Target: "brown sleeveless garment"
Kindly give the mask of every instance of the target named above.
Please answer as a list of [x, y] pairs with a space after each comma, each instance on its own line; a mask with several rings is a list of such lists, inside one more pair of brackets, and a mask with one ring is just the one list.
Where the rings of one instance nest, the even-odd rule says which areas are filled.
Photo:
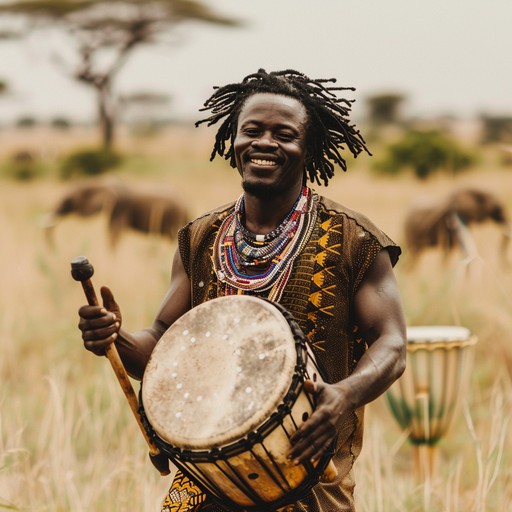
[[[385, 234], [363, 215], [320, 196], [317, 207], [318, 211], [317, 222], [309, 242], [293, 264], [293, 269], [280, 302], [294, 316], [307, 338], [327, 382], [334, 383], [350, 375], [366, 348], [365, 340], [359, 336], [354, 317], [353, 300], [365, 273], [381, 250], [387, 248], [393, 265], [397, 262], [401, 249]], [[338, 471], [338, 476], [334, 482], [317, 484], [308, 495], [294, 506], [293, 511], [324, 512], [354, 511], [352, 467], [361, 450], [363, 430], [363, 407], [341, 420], [338, 426], [339, 437], [337, 451], [333, 459]], [[179, 232], [179, 248], [184, 266], [191, 283], [192, 307], [217, 297], [221, 289], [213, 268], [213, 245], [220, 224], [232, 210], [234, 203], [209, 212], [188, 224]], [[213, 512], [226, 510], [212, 504], [204, 503], [199, 510]]]

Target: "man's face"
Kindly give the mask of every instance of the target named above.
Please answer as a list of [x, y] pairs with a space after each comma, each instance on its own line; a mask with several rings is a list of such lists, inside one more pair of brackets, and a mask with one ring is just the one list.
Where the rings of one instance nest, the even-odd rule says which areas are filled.
[[301, 102], [291, 97], [268, 93], [260, 93], [250, 96], [242, 107], [238, 120], [237, 131], [233, 146], [237, 167], [242, 179], [242, 186], [247, 193], [263, 198], [269, 198], [289, 191], [298, 194], [302, 184], [305, 165], [306, 148], [307, 112]]

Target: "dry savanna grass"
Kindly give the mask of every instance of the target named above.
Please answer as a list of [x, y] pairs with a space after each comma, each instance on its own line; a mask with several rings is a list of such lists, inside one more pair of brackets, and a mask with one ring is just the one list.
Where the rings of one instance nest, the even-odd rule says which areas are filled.
[[[85, 300], [80, 286], [70, 278], [70, 260], [78, 255], [86, 255], [95, 267], [94, 285], [109, 284], [124, 312], [124, 327], [130, 331], [149, 325], [168, 285], [173, 243], [127, 232], [114, 252], [108, 246], [103, 217], [65, 219], [56, 229], [55, 249], [46, 246], [40, 227], [40, 219], [68, 186], [53, 179], [42, 179], [24, 184], [3, 180], [0, 187], [2, 247], [0, 254], [1, 299], [0, 312], [0, 510], [97, 512], [156, 511], [170, 481], [160, 476], [148, 460], [146, 446], [107, 361], [84, 351], [77, 328], [77, 309]], [[512, 483], [509, 469], [512, 462], [511, 408], [512, 392], [512, 269], [502, 269], [497, 256], [499, 233], [494, 226], [483, 226], [474, 230], [480, 258], [465, 266], [456, 255], [444, 264], [436, 251], [425, 254], [415, 271], [407, 271], [401, 263], [396, 269], [409, 325], [464, 325], [479, 337], [467, 392], [461, 398], [461, 408], [450, 431], [439, 444], [437, 469], [428, 481], [416, 477], [413, 447], [392, 417], [383, 396], [368, 407], [364, 451], [356, 465], [358, 510], [362, 512], [420, 511], [465, 512], [504, 512], [512, 510]], [[188, 204], [194, 215], [238, 196], [240, 186], [235, 172], [222, 162], [208, 163], [209, 149], [202, 134], [175, 130], [156, 139], [134, 141], [123, 135], [122, 147], [133, 155], [118, 177], [142, 186], [150, 183], [175, 187]], [[474, 184], [497, 193], [512, 210], [512, 177], [509, 170], [489, 163], [457, 177], [440, 177], [421, 183], [407, 176], [393, 180], [375, 177], [368, 171], [369, 158], [363, 158], [346, 174], [337, 176], [325, 195], [365, 213], [400, 243], [403, 214], [415, 197], [441, 195], [459, 185]], [[17, 148], [30, 146], [54, 163], [74, 140], [68, 135], [22, 138], [2, 132], [9, 144], [0, 157]], [[80, 142], [94, 140], [87, 133]]]

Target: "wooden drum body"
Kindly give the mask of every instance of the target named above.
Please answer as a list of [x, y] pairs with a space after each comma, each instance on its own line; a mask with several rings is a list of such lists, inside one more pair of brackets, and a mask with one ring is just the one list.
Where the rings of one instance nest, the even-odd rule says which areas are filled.
[[449, 428], [457, 412], [461, 399], [465, 394], [472, 362], [473, 348], [477, 340], [467, 328], [456, 326], [419, 326], [407, 328], [407, 366], [405, 372], [389, 389], [386, 393], [387, 402], [393, 415], [402, 428], [409, 431], [409, 439], [415, 445], [434, 445], [442, 438]]
[[293, 465], [287, 456], [291, 446], [289, 438], [314, 410], [313, 398], [302, 389], [305, 379], [321, 380], [317, 366], [307, 347], [303, 334], [290, 316], [277, 305], [256, 297], [241, 295], [217, 298], [193, 308], [170, 327], [155, 347], [145, 372], [141, 390], [141, 413], [150, 435], [162, 452], [166, 453], [172, 462], [213, 498], [229, 504], [235, 510], [275, 509], [297, 500], [305, 492], [318, 482], [329, 461], [328, 455], [315, 467], [308, 465]]

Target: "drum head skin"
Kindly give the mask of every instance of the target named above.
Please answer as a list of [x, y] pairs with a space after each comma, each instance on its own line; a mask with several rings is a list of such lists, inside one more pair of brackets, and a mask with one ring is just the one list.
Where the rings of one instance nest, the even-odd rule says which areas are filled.
[[213, 299], [192, 309], [175, 322], [164, 334], [155, 347], [145, 371], [142, 386], [142, 401], [145, 413], [153, 429], [164, 441], [177, 448], [204, 449], [224, 446], [242, 438], [266, 421], [287, 393], [294, 374], [297, 357], [293, 335], [286, 320], [275, 306], [259, 298], [248, 296], [229, 296]]
[[423, 349], [432, 350], [440, 348], [444, 348], [448, 349], [472, 345], [476, 343], [476, 336], [472, 335], [469, 329], [461, 326], [448, 326], [440, 325], [438, 326], [407, 326], [407, 334], [408, 350], [413, 351]]

